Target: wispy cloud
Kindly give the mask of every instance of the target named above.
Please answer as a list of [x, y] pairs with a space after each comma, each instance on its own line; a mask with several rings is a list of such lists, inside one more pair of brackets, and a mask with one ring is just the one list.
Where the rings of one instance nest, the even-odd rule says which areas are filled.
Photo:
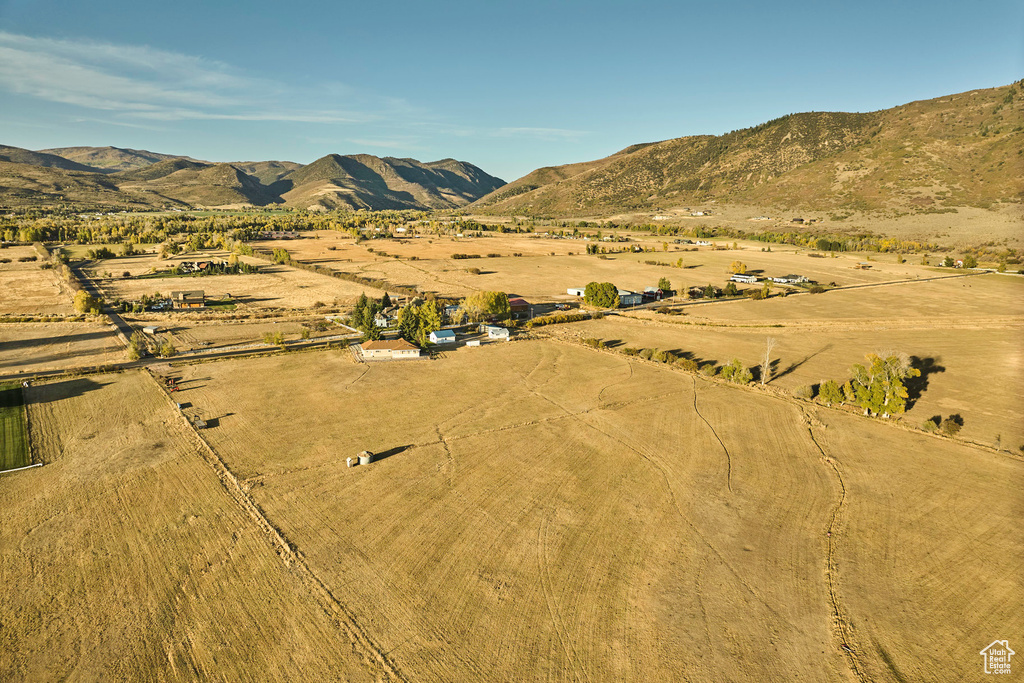
[[62, 40], [19, 35], [0, 31], [0, 90], [89, 109], [111, 112], [120, 117], [161, 121], [194, 120], [279, 121], [310, 123], [363, 123], [378, 120], [405, 106], [401, 99], [360, 97], [343, 85], [335, 83], [316, 91], [305, 91], [276, 81], [256, 78], [222, 62], [142, 46], [120, 45], [82, 40]]

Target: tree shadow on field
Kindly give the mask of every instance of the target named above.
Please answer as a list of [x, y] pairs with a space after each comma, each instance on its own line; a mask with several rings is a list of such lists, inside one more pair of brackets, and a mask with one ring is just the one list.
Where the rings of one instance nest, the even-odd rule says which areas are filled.
[[773, 372], [772, 379], [777, 379], [785, 376], [791, 373], [816, 356], [832, 348], [832, 344], [830, 342], [817, 351], [790, 365], [784, 369], [776, 373], [774, 371], [775, 367], [773, 364]]
[[88, 378], [79, 378], [55, 383], [48, 383], [35, 390], [31, 390], [25, 393], [25, 404], [41, 404], [55, 402], [65, 399], [81, 396], [86, 393], [100, 389], [111, 382], [100, 383]]
[[608, 348], [616, 348], [622, 345], [624, 343], [620, 340], [616, 339], [610, 340], [604, 340], [605, 346]]
[[939, 364], [940, 358], [936, 357], [921, 358], [916, 356], [910, 356], [910, 366], [920, 371], [920, 377], [909, 377], [904, 380], [904, 385], [907, 390], [908, 396], [905, 409], [909, 410], [920, 397], [927, 388], [930, 381], [929, 376], [933, 374], [945, 372], [946, 368]]

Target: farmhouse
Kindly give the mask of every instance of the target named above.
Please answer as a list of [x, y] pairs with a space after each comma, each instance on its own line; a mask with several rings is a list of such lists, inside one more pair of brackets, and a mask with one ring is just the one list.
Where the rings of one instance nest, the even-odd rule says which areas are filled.
[[455, 332], [451, 330], [438, 330], [430, 333], [429, 338], [430, 342], [436, 344], [454, 343], [456, 340]]
[[176, 309], [195, 309], [204, 308], [205, 304], [205, 292], [202, 290], [194, 290], [190, 291], [171, 291], [172, 308]]
[[402, 338], [395, 340], [388, 340], [366, 341], [358, 346], [362, 355], [365, 359], [403, 359], [420, 357], [420, 349]]
[[527, 319], [531, 317], [530, 313], [531, 307], [529, 303], [522, 298], [517, 297], [509, 299], [509, 301], [511, 316], [515, 319]]
[[388, 328], [397, 318], [397, 307], [391, 307], [393, 308], [386, 309], [377, 313], [374, 319], [375, 325], [380, 328]]
[[758, 282], [758, 277], [754, 275], [738, 274], [733, 274], [730, 278], [731, 281], [743, 283], [748, 284], [753, 284]]
[[808, 278], [804, 276], [792, 274], [779, 277], [772, 277], [771, 280], [776, 283], [783, 284], [795, 284], [808, 282]]
[[620, 306], [633, 306], [641, 304], [644, 296], [640, 293], [636, 293], [628, 290], [620, 290], [618, 292]]

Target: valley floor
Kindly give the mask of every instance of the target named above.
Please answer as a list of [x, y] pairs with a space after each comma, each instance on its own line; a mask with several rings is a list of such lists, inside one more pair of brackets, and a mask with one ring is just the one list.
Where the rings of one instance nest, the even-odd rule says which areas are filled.
[[[453, 681], [981, 680], [978, 651], [994, 639], [1022, 632], [1024, 596], [1016, 577], [1024, 548], [1015, 529], [1024, 464], [1019, 458], [894, 428], [868, 419], [737, 388], [655, 365], [554, 340], [532, 340], [460, 350], [428, 363], [357, 364], [346, 351], [281, 355], [178, 367], [180, 413], [155, 380], [142, 371], [55, 381], [28, 389], [33, 439], [44, 467], [0, 477], [1, 545], [0, 575], [11, 589], [0, 595], [1, 676], [6, 679], [129, 677], [168, 681], [212, 677], [271, 679]], [[345, 460], [366, 448], [383, 456], [371, 465], [348, 468]], [[202, 415], [210, 427], [196, 434], [181, 412]]]

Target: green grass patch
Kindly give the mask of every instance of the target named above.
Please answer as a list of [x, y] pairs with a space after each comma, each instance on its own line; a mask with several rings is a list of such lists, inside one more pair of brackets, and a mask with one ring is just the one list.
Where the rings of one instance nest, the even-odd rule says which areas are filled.
[[22, 387], [17, 384], [0, 385], [0, 470], [5, 470], [31, 465], [27, 427], [26, 411]]
[[232, 311], [236, 309], [236, 305], [232, 299], [225, 299], [223, 300], [207, 300], [205, 303], [205, 308], [209, 309], [227, 311]]

